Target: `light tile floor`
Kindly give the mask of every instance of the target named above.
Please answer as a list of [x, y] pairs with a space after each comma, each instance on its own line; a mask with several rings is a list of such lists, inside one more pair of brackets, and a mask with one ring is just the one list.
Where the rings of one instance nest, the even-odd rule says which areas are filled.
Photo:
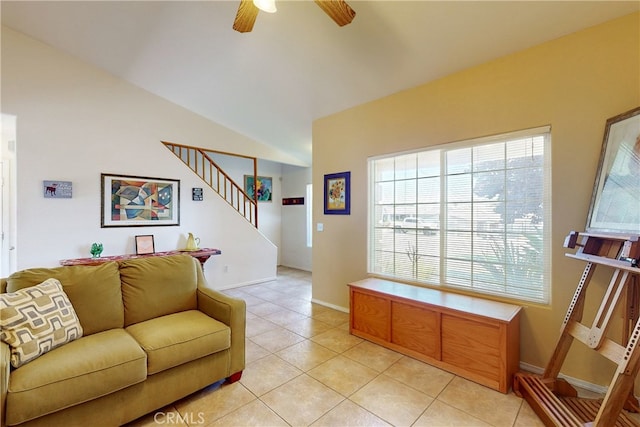
[[288, 268], [279, 268], [277, 280], [228, 290], [227, 294], [244, 299], [247, 304], [246, 368], [240, 381], [226, 385], [216, 384], [179, 401], [155, 415], [151, 414], [134, 422], [130, 426], [173, 425], [204, 426], [416, 426], [543, 426], [526, 402], [511, 393], [503, 394], [429, 365], [353, 336], [348, 333], [348, 314], [311, 303], [311, 273]]

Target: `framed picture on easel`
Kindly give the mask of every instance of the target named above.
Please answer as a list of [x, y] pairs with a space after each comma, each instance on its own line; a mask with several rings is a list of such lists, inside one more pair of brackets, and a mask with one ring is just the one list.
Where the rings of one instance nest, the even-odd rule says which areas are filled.
[[606, 124], [602, 149], [588, 216], [586, 231], [607, 233], [640, 234], [640, 106], [634, 109], [607, 120]]

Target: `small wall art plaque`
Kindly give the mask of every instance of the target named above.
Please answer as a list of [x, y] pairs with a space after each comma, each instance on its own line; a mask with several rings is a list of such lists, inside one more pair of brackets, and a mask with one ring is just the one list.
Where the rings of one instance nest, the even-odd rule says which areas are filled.
[[294, 197], [292, 198], [283, 198], [282, 200], [282, 204], [285, 205], [304, 205], [304, 197]]
[[43, 180], [43, 194], [45, 198], [72, 198], [72, 182], [68, 181], [57, 181]]

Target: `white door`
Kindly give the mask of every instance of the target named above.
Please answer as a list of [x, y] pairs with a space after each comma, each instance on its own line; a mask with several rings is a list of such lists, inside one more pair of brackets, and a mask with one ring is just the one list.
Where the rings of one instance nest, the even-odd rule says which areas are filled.
[[0, 231], [1, 247], [2, 249], [0, 259], [0, 277], [4, 277], [8, 275], [4, 272], [9, 270], [7, 268], [8, 264], [8, 249], [5, 248], [6, 244], [5, 234], [4, 219], [4, 162], [0, 160], [0, 224], [2, 224], [2, 228]]
[[4, 114], [1, 114], [1, 122], [2, 136], [0, 154], [0, 277], [6, 277], [16, 270], [15, 247], [15, 185], [16, 123], [16, 116]]

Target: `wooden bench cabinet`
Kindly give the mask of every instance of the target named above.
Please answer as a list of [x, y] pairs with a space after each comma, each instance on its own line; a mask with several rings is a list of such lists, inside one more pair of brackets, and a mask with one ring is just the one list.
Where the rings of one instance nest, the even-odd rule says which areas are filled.
[[519, 369], [519, 324], [520, 306], [374, 278], [369, 278], [349, 284], [350, 294], [350, 333], [497, 390], [506, 393], [510, 390], [513, 376]]

